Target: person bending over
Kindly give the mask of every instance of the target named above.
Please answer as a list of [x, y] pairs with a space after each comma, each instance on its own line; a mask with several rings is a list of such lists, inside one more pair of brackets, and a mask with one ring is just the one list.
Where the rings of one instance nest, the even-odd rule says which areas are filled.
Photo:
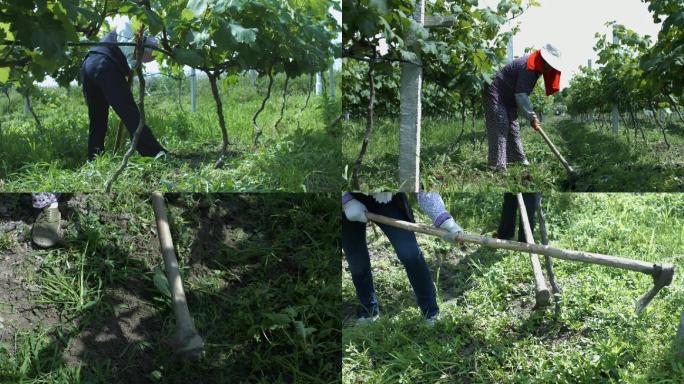
[[530, 165], [525, 154], [520, 133], [520, 127], [517, 121], [518, 109], [524, 111], [525, 117], [536, 131], [540, 128], [540, 122], [530, 102], [529, 96], [533, 91], [539, 77], [543, 75], [547, 97], [560, 90], [560, 66], [561, 54], [559, 50], [551, 44], [547, 44], [541, 49], [517, 59], [504, 66], [496, 75], [492, 83], [484, 86], [483, 93], [485, 108], [485, 118], [488, 141], [488, 166], [492, 169], [498, 171], [505, 171], [508, 164], [515, 163]]
[[[81, 77], [83, 88], [83, 93], [88, 107], [89, 121], [88, 161], [104, 151], [104, 145], [108, 124], [108, 112], [110, 105], [124, 123], [131, 136], [136, 132], [140, 118], [140, 113], [134, 99], [127, 81], [127, 76], [132, 76], [131, 69], [135, 67], [136, 63], [134, 46], [111, 46], [104, 45], [91, 48], [81, 66]], [[137, 147], [139, 154], [146, 157], [155, 157], [165, 150], [153, 135], [149, 127], [144, 125]], [[106, 43], [129, 42], [134, 42], [134, 35], [130, 23], [124, 23], [105, 36], [101, 41]], [[151, 49], [145, 48], [142, 62], [149, 62], [153, 60]], [[154, 37], [147, 37], [145, 43], [154, 46], [158, 45]]]

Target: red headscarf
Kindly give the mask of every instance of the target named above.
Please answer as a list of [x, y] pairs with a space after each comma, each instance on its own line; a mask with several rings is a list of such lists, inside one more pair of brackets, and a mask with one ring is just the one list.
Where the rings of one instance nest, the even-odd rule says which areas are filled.
[[560, 84], [561, 72], [553, 68], [552, 68], [546, 73], [544, 73], [544, 60], [539, 49], [529, 56], [527, 63], [528, 70], [536, 71], [543, 74], [546, 91], [546, 95], [549, 96], [559, 91], [560, 91]]

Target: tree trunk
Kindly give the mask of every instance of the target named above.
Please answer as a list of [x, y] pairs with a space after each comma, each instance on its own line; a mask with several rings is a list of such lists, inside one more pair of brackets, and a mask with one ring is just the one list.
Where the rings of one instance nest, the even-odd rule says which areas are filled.
[[[629, 145], [631, 145], [630, 136], [629, 132], [627, 128], [628, 126], [625, 119], [623, 114], [621, 112], [619, 115], [622, 122], [625, 128], [624, 131], [625, 137], [627, 138], [628, 144]], [[635, 138], [636, 140], [636, 137]]]
[[460, 141], [464, 133], [466, 122], [466, 106], [465, 101], [461, 100], [461, 108], [460, 112], [461, 116], [461, 129], [459, 134], [456, 140], [457, 144]]
[[684, 118], [676, 102], [671, 95], [668, 94], [667, 97], [670, 104], [678, 116], [679, 120], [684, 123]]
[[7, 105], [7, 114], [10, 114], [11, 112], [11, 99], [9, 94], [9, 90], [7, 87], [4, 91], [4, 93], [7, 99], [8, 104]]
[[662, 122], [658, 118], [656, 106], [653, 104], [651, 104], [651, 111], [653, 112], [653, 116], [654, 120], [660, 129], [662, 133], [664, 141], [666, 145], [667, 149], [670, 149], [670, 144], [667, 138], [666, 129], [666, 128]]
[[314, 74], [310, 74], [309, 77], [308, 93], [304, 104], [300, 110], [297, 116], [297, 124], [298, 130], [300, 127], [300, 120], [303, 113], [307, 107], [309, 103], [310, 99], [310, 97], [314, 88]]
[[283, 118], [285, 109], [287, 96], [289, 79], [289, 75], [286, 73], [285, 83], [284, 84], [282, 102], [279, 119], [275, 122], [274, 129], [277, 131], [280, 124]]
[[179, 107], [179, 109], [183, 112], [185, 112], [184, 109], [182, 101], [182, 81], [183, 81], [182, 77], [179, 77], [177, 80], [178, 86], [177, 103]]
[[30, 101], [29, 92], [27, 89], [27, 92], [25, 96], [25, 104], [28, 110], [32, 116], [36, 124], [36, 126], [41, 133], [45, 132], [41, 122], [38, 117], [34, 110], [32, 103]]
[[265, 108], [265, 106], [271, 95], [272, 86], [274, 81], [272, 70], [272, 66], [270, 66], [268, 70], [269, 83], [267, 89], [267, 93], [262, 102], [261, 106], [254, 115], [252, 121], [255, 131], [254, 130], [253, 148], [254, 151], [258, 145], [259, 139], [262, 133], [262, 129], [258, 126], [257, 119], [258, 117]]
[[224, 159], [227, 153], [229, 142], [228, 135], [223, 112], [222, 103], [219, 92], [217, 84], [218, 75], [209, 71], [206, 71], [210, 85], [212, 93], [216, 106], [216, 110], [218, 117], [219, 121], [219, 125], [221, 130], [223, 142], [221, 151], [218, 159], [215, 164], [215, 167], [218, 168], [222, 166], [224, 162]]
[[475, 104], [475, 100], [471, 98], [471, 119], [472, 139], [473, 148], [474, 150], [477, 144], [476, 121]]
[[648, 140], [646, 138], [645, 133], [642, 126], [639, 124], [635, 116], [633, 109], [630, 108], [629, 112], [630, 114], [631, 120], [634, 126], [635, 130], [635, 137], [638, 129], [640, 131], [642, 138], [643, 139], [645, 144], [648, 144]]

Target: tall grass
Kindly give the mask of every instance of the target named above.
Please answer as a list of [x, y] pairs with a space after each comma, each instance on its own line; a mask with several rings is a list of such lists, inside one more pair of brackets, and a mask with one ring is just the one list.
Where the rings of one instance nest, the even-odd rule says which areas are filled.
[[[171, 153], [170, 157], [155, 160], [136, 157], [113, 190], [145, 191], [155, 189], [167, 190], [210, 191], [234, 190], [243, 191], [327, 191], [340, 189], [343, 182], [341, 178], [340, 142], [336, 134], [329, 131], [327, 117], [340, 109], [339, 101], [327, 104], [326, 99], [313, 95], [307, 108], [302, 111], [308, 92], [308, 78], [300, 77], [290, 82], [285, 117], [277, 132], [273, 127], [280, 115], [281, 97], [273, 97], [257, 121], [264, 130], [261, 146], [255, 151], [251, 147], [253, 134], [252, 115], [259, 108], [265, 89], [262, 79], [254, 86], [249, 78], [241, 77], [236, 84], [222, 84], [221, 88], [231, 153], [224, 168], [214, 169], [213, 162], [218, 158], [221, 136], [214, 104], [206, 79], [198, 79], [198, 107], [195, 113], [190, 112], [188, 81], [180, 104], [173, 81], [165, 88], [157, 84], [146, 99], [147, 122], [156, 136]], [[79, 90], [47, 89], [43, 98], [34, 101], [34, 107], [46, 130], [40, 132], [32, 118], [21, 113], [19, 99], [12, 102], [12, 113], [0, 119], [0, 189], [7, 191], [36, 191], [40, 190], [93, 191], [101, 190], [107, 176], [113, 172], [122, 155], [111, 154], [119, 119], [111, 110], [106, 144], [107, 153], [93, 162], [86, 162], [88, 127], [87, 108]], [[274, 87], [275, 96], [281, 95], [284, 78], [278, 77]], [[0, 102], [0, 111], [5, 111], [7, 102], [3, 98]]]
[[[516, 191], [552, 190], [557, 191], [637, 192], [667, 192], [684, 191], [684, 126], [671, 123], [669, 135], [670, 148], [665, 148], [660, 131], [648, 120], [638, 121], [644, 128], [647, 142], [633, 137], [633, 129], [622, 127], [622, 133], [616, 137], [608, 129], [556, 117], [545, 119], [544, 130], [567, 160], [580, 174], [575, 180], [569, 178], [564, 168], [538, 134], [528, 127], [522, 127], [522, 136], [530, 167], [510, 166], [506, 173], [496, 173], [487, 169], [487, 145], [483, 119], [476, 119], [474, 130], [471, 119], [467, 121], [462, 133], [461, 121], [426, 117], [422, 126], [421, 159], [421, 182], [425, 190], [461, 192]], [[376, 122], [361, 176], [363, 190], [395, 190], [398, 186], [398, 160], [399, 140], [398, 119], [386, 116]], [[365, 128], [363, 120], [352, 120], [346, 124], [342, 144], [345, 164], [350, 169], [358, 154]]]
[[[380, 302], [381, 317], [377, 322], [364, 326], [354, 326], [353, 317], [356, 297], [348, 270], [343, 272], [343, 346], [344, 350], [343, 383], [427, 382], [432, 383], [548, 383], [647, 382], [680, 383], [684, 374], [684, 363], [677, 357], [674, 339], [680, 313], [684, 310], [684, 284], [681, 273], [677, 272], [674, 281], [657, 296], [641, 317], [634, 313], [634, 301], [652, 286], [652, 278], [639, 273], [559, 260], [555, 262], [556, 275], [561, 286], [560, 309], [534, 310], [534, 285], [529, 257], [523, 253], [493, 250], [470, 245], [452, 246], [436, 238], [419, 236], [419, 242], [435, 279], [443, 319], [433, 328], [427, 328], [418, 310], [406, 274], [385, 237], [368, 230], [375, 284]], [[684, 265], [684, 197], [678, 194], [550, 194], [543, 194], [551, 245], [649, 261], [674, 263], [680, 272]], [[502, 194], [456, 194], [442, 194], [451, 212], [466, 231], [490, 235], [498, 225]], [[417, 221], [430, 222], [422, 213], [417, 215]]]

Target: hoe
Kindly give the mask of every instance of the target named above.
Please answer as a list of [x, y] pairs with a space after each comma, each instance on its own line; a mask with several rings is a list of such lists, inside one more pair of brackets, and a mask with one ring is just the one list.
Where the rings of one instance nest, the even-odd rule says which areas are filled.
[[171, 293], [176, 322], [176, 333], [171, 343], [175, 348], [175, 353], [192, 360], [197, 360], [201, 357], [204, 344], [204, 342], [200, 335], [198, 334], [188, 308], [180, 274], [177, 260], [169, 226], [164, 198], [162, 194], [158, 192], [152, 192], [152, 201], [155, 214], [159, 240], [165, 266], [165, 270]]
[[576, 171], [567, 161], [562, 155], [555, 145], [551, 141], [545, 132], [540, 125], [537, 132], [538, 132], [554, 154], [559, 160], [567, 171], [570, 179], [572, 180], [576, 179], [578, 175]]
[[[643, 261], [602, 254], [556, 248], [542, 244], [534, 244], [528, 222], [525, 226], [526, 237], [529, 243], [498, 239], [466, 233], [450, 234], [445, 230], [426, 225], [402, 221], [368, 212], [367, 217], [374, 222], [387, 225], [417, 233], [437, 236], [452, 243], [472, 243], [491, 248], [525, 252], [530, 254], [535, 280], [536, 301], [538, 307], [548, 305], [551, 295], [544, 279], [540, 263], [535, 255], [543, 255], [547, 257], [546, 264], [554, 293], [559, 293], [552, 267], [551, 258], [601, 265], [644, 273], [651, 276], [654, 281], [653, 287], [636, 301], [636, 313], [640, 315], [661, 289], [672, 282], [674, 271], [674, 265], [666, 263], [651, 263]], [[526, 222], [527, 216], [524, 211], [524, 204], [521, 204], [521, 197], [519, 194], [518, 198], [524, 222]], [[544, 232], [543, 239], [547, 240]]]

